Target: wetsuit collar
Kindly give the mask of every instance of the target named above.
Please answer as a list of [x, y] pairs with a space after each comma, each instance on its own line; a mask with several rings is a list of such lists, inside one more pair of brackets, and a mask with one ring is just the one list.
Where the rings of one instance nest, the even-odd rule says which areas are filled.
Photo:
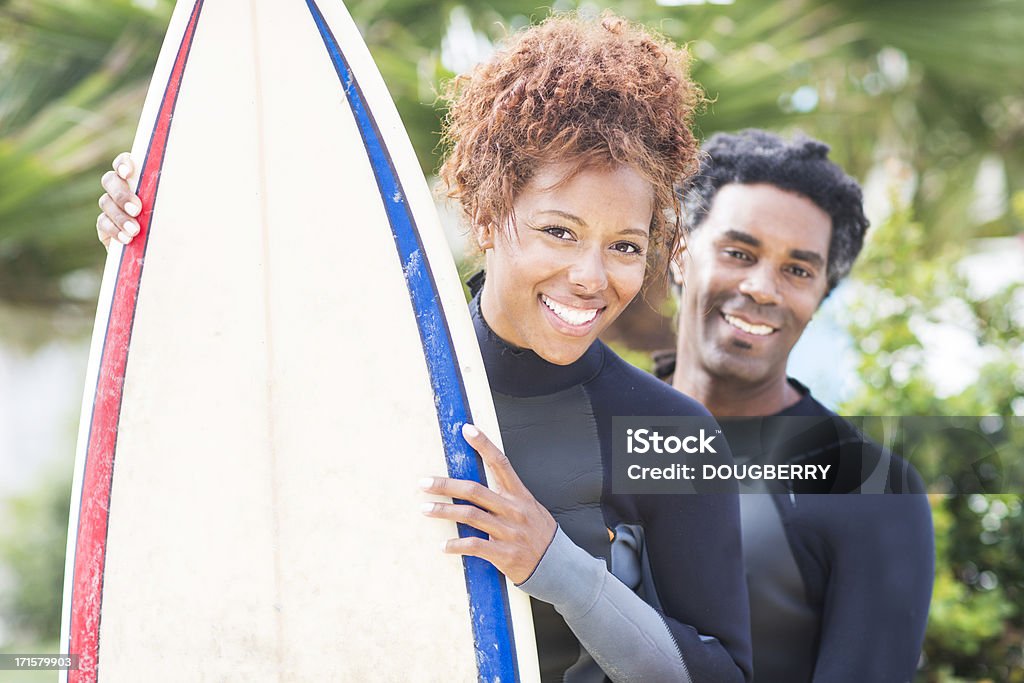
[[595, 341], [580, 359], [569, 365], [557, 365], [544, 360], [531, 350], [515, 347], [502, 340], [487, 324], [481, 312], [479, 291], [470, 304], [473, 322], [490, 385], [493, 391], [513, 397], [527, 397], [553, 394], [590, 380], [600, 372], [604, 358], [604, 345], [599, 341]]
[[791, 377], [787, 377], [788, 382], [801, 396], [800, 400], [796, 403], [775, 414], [777, 416], [835, 416], [835, 413], [827, 409], [812, 396], [808, 387]]

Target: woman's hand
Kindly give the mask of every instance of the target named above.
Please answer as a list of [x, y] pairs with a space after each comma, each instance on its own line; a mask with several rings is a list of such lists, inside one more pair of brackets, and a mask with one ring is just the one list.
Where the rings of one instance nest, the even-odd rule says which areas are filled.
[[481, 456], [494, 477], [494, 491], [476, 482], [440, 477], [427, 478], [420, 482], [420, 487], [427, 492], [466, 501], [472, 504], [424, 503], [422, 510], [426, 516], [444, 519], [469, 525], [488, 534], [489, 538], [470, 537], [450, 539], [444, 545], [443, 552], [480, 557], [490, 562], [514, 583], [521, 584], [530, 577], [547, 549], [557, 529], [557, 524], [551, 515], [531, 494], [515, 473], [507, 457], [482, 433], [472, 425], [465, 424], [462, 431], [467, 441]]
[[96, 222], [97, 236], [107, 249], [112, 238], [126, 245], [139, 233], [140, 228], [138, 222], [133, 219], [141, 213], [142, 207], [141, 199], [130, 190], [127, 180], [135, 170], [129, 152], [123, 152], [115, 158], [112, 165], [113, 170], [105, 173], [100, 181], [105, 191], [98, 202], [102, 211]]

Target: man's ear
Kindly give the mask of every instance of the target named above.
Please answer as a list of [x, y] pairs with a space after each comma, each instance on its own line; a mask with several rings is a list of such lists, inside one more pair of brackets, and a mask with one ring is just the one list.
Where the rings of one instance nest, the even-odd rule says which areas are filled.
[[674, 284], [681, 287], [684, 282], [684, 260], [687, 255], [686, 252], [687, 247], [685, 238], [681, 239], [677, 248], [670, 259], [669, 267], [672, 280]]
[[826, 284], [826, 290], [819, 301], [814, 313], [816, 316], [818, 311], [819, 311], [831, 294], [833, 290], [833, 288]]

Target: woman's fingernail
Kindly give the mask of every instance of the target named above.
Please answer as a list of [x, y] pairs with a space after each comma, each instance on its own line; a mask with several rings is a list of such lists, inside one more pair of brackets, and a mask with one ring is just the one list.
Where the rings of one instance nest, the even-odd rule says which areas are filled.
[[426, 490], [432, 487], [434, 483], [434, 480], [431, 476], [426, 478], [422, 478], [418, 483], [419, 488]]
[[133, 216], [137, 216], [141, 210], [141, 207], [137, 204], [133, 202], [129, 202], [125, 204], [125, 210], [129, 215]]
[[128, 164], [120, 164], [117, 169], [118, 175], [124, 179], [128, 179], [131, 169]]
[[435, 508], [435, 503], [423, 503], [420, 507], [421, 513], [428, 514], [433, 512]]
[[446, 540], [441, 542], [440, 547], [442, 551], [443, 552], [447, 552], [448, 544], [448, 540]]
[[463, 425], [462, 430], [463, 435], [467, 438], [475, 438], [479, 436], [480, 432], [476, 427], [468, 423]]
[[133, 221], [126, 221], [124, 225], [124, 230], [129, 233], [133, 237], [139, 233], [140, 229], [139, 225]]
[[128, 234], [124, 232], [120, 232], [117, 236], [118, 241], [126, 245], [130, 242], [132, 238]]

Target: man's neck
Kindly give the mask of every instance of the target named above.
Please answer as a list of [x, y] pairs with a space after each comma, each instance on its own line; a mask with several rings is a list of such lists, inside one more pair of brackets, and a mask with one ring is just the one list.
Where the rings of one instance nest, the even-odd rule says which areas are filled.
[[703, 369], [685, 363], [679, 354], [672, 383], [675, 388], [700, 402], [716, 417], [755, 417], [773, 415], [795, 404], [801, 399], [801, 395], [787, 380], [785, 373], [757, 383], [712, 376]]

